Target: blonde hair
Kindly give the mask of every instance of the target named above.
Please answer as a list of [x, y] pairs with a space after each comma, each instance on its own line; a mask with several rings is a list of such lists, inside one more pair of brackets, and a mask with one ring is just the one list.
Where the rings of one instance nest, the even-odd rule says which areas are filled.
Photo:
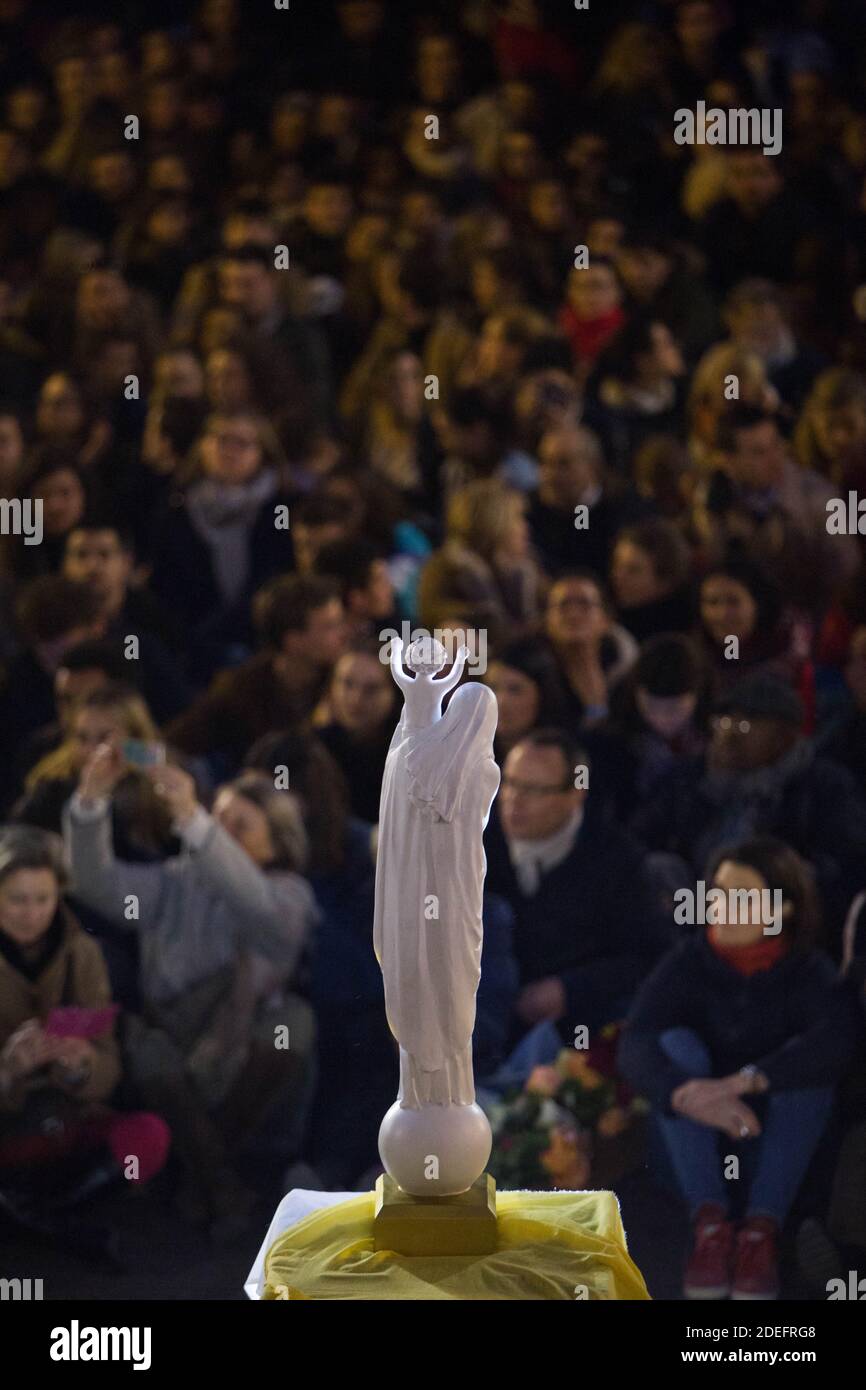
[[660, 61], [655, 65], [654, 85], [658, 86], [664, 75], [664, 59], [670, 47], [656, 29], [645, 23], [635, 21], [621, 25], [614, 33], [604, 52], [595, 78], [592, 84], [592, 92], [596, 95], [607, 93], [627, 93], [640, 90], [643, 83], [645, 68], [645, 52], [652, 47]]
[[[75, 705], [71, 718], [72, 725], [81, 712], [88, 709], [108, 710], [117, 715], [125, 737], [150, 742], [158, 741], [159, 732], [141, 695], [132, 689], [117, 686], [95, 691]], [[73, 735], [71, 731], [58, 748], [44, 756], [28, 774], [25, 785], [28, 792], [42, 782], [73, 777], [76, 773]]]
[[820, 446], [815, 426], [816, 417], [825, 412], [840, 411], [853, 407], [859, 408], [866, 416], [866, 379], [859, 373], [846, 367], [833, 367], [822, 372], [816, 379], [802, 409], [794, 434], [794, 448], [797, 459], [805, 467], [825, 473], [830, 463]]
[[732, 343], [726, 342], [715, 345], [706, 351], [695, 368], [689, 395], [689, 412], [693, 411], [698, 405], [712, 401], [724, 401], [724, 385], [726, 376], [735, 375], [741, 380], [745, 377], [751, 388], [759, 389], [768, 384], [766, 370], [760, 358], [755, 352]]
[[491, 561], [504, 540], [514, 515], [515, 505], [523, 505], [521, 494], [498, 479], [481, 479], [455, 491], [449, 499], [447, 510], [447, 539], [460, 542], [486, 560]]
[[260, 809], [265, 816], [276, 856], [271, 867], [303, 873], [309, 858], [309, 842], [298, 800], [291, 792], [276, 788], [273, 781], [267, 774], [249, 769], [219, 789], [229, 790], [249, 801]]
[[509, 343], [526, 348], [539, 339], [553, 332], [552, 326], [545, 316], [532, 308], [521, 305], [513, 305], [489, 313], [484, 321], [484, 329], [493, 326], [499, 329]]
[[[722, 342], [706, 350], [695, 368], [689, 393], [687, 411], [692, 455], [700, 465], [706, 463], [706, 456], [713, 448], [713, 439], [704, 437], [706, 433], [712, 436], [715, 430], [702, 428], [699, 415], [708, 409], [713, 411], [713, 427], [726, 410], [739, 403], [752, 404], [770, 408], [776, 397], [761, 359], [755, 352], [730, 342]], [[728, 400], [725, 396], [726, 379], [731, 375], [737, 378], [739, 395], [736, 400]]]

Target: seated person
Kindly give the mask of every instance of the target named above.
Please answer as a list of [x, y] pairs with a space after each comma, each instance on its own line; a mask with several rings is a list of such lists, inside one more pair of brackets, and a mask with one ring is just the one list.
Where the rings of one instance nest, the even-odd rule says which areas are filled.
[[31, 734], [26, 740], [16, 759], [19, 782], [18, 791], [26, 775], [45, 755], [57, 749], [69, 733], [70, 718], [79, 701], [97, 690], [134, 680], [135, 676], [123, 654], [123, 644], [105, 639], [83, 641], [68, 651], [55, 671], [53, 681], [55, 717]]
[[[99, 685], [72, 707], [66, 718], [68, 733], [59, 746], [44, 756], [27, 776], [25, 790], [12, 809], [9, 819], [60, 834], [64, 807], [75, 791], [84, 763], [100, 744], [111, 741], [122, 753], [127, 740], [139, 745], [135, 755], [145, 758], [163, 753], [158, 733], [143, 698], [127, 684]], [[136, 862], [149, 862], [177, 852], [178, 842], [172, 832], [170, 815], [142, 769], [124, 756], [126, 770], [112, 801], [112, 835], [119, 857]], [[121, 931], [82, 901], [72, 898], [72, 905], [85, 930], [96, 935], [105, 956], [114, 997], [125, 1008], [138, 1009], [138, 942], [128, 931]]]
[[14, 766], [26, 739], [54, 717], [54, 678], [68, 651], [84, 641], [101, 636], [103, 628], [98, 600], [87, 585], [58, 575], [44, 575], [25, 585], [16, 598], [13, 614], [21, 648], [6, 664], [0, 679], [0, 754], [4, 766]]
[[712, 565], [701, 577], [698, 596], [699, 622], [693, 635], [711, 667], [717, 690], [726, 692], [747, 674], [776, 675], [807, 695], [811, 693], [811, 663], [809, 659], [811, 625], [802, 615], [784, 608], [781, 591], [762, 569], [745, 561], [734, 560]]
[[[84, 698], [70, 715], [68, 737], [34, 767], [27, 778], [25, 792], [13, 809], [11, 819], [60, 834], [63, 808], [76, 789], [83, 766], [98, 746], [111, 741], [122, 753], [124, 743], [156, 745], [160, 735], [141, 696], [126, 685], [101, 688]], [[165, 807], [140, 769], [125, 759], [125, 772], [114, 799], [114, 832], [123, 857], [141, 860], [161, 857], [174, 845], [170, 820]]]
[[169, 742], [181, 752], [206, 757], [226, 771], [234, 771], [253, 742], [273, 730], [291, 727], [309, 718], [323, 694], [332, 666], [345, 647], [345, 614], [335, 586], [328, 578], [286, 575], [270, 582], [256, 595], [252, 612], [262, 649], [242, 665], [221, 670], [208, 689], [166, 729]]
[[[306, 840], [296, 802], [269, 779], [252, 773], [218, 790], [211, 816], [197, 802], [193, 778], [179, 767], [162, 765], [149, 770], [156, 794], [165, 801], [184, 852], [170, 860], [147, 865], [118, 860], [112, 847], [110, 801], [127, 768], [117, 747], [103, 743], [84, 764], [78, 791], [64, 812], [64, 828], [76, 893], [115, 924], [136, 929], [140, 938], [142, 1017], [127, 1020], [125, 1044], [132, 1079], [143, 1096], [169, 1118], [187, 1181], [182, 1200], [190, 1219], [212, 1220], [215, 1235], [232, 1235], [248, 1216], [251, 1202], [229, 1160], [228, 1143], [250, 1133], [280, 1092], [297, 1111], [308, 1099], [313, 1027], [310, 1006], [285, 988], [295, 981], [317, 912], [310, 887], [298, 872], [305, 858]], [[292, 1048], [275, 1047], [278, 1028], [288, 1028]]]
[[866, 802], [847, 770], [815, 754], [811, 741], [800, 736], [804, 708], [795, 691], [774, 676], [749, 676], [716, 703], [707, 753], [670, 769], [650, 800], [632, 817], [631, 830], [651, 851], [680, 856], [695, 874], [716, 846], [750, 833], [771, 834], [785, 840], [815, 867], [832, 946], [838, 951], [839, 935], [848, 905], [861, 882], [866, 842]]
[[313, 571], [338, 583], [346, 617], [349, 638], [377, 638], [382, 628], [397, 624], [396, 596], [389, 572], [385, 548], [362, 536], [323, 546], [316, 554]]
[[716, 430], [715, 469], [697, 491], [694, 521], [717, 558], [733, 551], [739, 556], [766, 565], [792, 603], [814, 614], [824, 607], [838, 586], [855, 572], [859, 564], [855, 537], [828, 533], [827, 504], [834, 494], [830, 483], [814, 471], [798, 464], [791, 456], [775, 417], [740, 402], [725, 413]]
[[[42, 1205], [41, 1229], [51, 1229], [49, 1187], [40, 1179], [60, 1167], [74, 1173], [73, 1155], [89, 1154], [96, 1161], [87, 1168], [77, 1195], [83, 1196], [99, 1180], [122, 1175], [137, 1183], [146, 1181], [162, 1168], [169, 1148], [169, 1132], [163, 1120], [152, 1114], [120, 1114], [106, 1107], [121, 1078], [121, 1062], [115, 1034], [107, 970], [98, 943], [83, 931], [62, 900], [66, 879], [59, 840], [40, 830], [19, 826], [0, 831], [0, 1181], [6, 1207]], [[97, 1012], [108, 1010], [101, 1026], [89, 1036], [66, 1015], [64, 1028], [58, 1011], [75, 1009], [89, 1015], [95, 1028]], [[64, 1183], [52, 1193], [65, 1204], [74, 1199], [77, 1184]], [[128, 1167], [127, 1156], [133, 1154], [140, 1160], [135, 1171]]]
[[[180, 653], [181, 639], [172, 621], [147, 589], [134, 587], [133, 581], [136, 559], [132, 537], [125, 525], [112, 516], [96, 514], [83, 518], [70, 532], [65, 543], [62, 571], [67, 578], [86, 585], [97, 602], [101, 621], [100, 635], [122, 644], [125, 658], [130, 656], [129, 637], [136, 638], [137, 678], [143, 693], [158, 720], [163, 721], [177, 715], [188, 703], [191, 692], [184, 673]], [[178, 575], [178, 586], [181, 591], [185, 581]]]
[[493, 690], [497, 700], [498, 712], [494, 751], [497, 763], [501, 766], [509, 751], [534, 728], [561, 722], [564, 703], [559, 687], [558, 673], [553, 655], [549, 648], [538, 639], [511, 641], [496, 647], [482, 680]]
[[[832, 1111], [835, 1087], [852, 1057], [857, 1035], [856, 1016], [848, 996], [838, 987], [832, 962], [813, 945], [818, 913], [812, 877], [805, 863], [787, 845], [769, 837], [746, 841], [715, 853], [706, 878], [728, 896], [719, 908], [708, 904], [708, 928], [692, 934], [665, 956], [641, 989], [627, 1019], [618, 1059], [627, 1080], [656, 1106], [663, 1135], [694, 1224], [693, 1244], [683, 1280], [686, 1299], [772, 1299], [778, 1296], [777, 1242], [784, 1223]], [[733, 1188], [741, 1195], [743, 1222], [735, 1238], [730, 1217]], [[756, 891], [781, 894], [781, 910], [764, 912], [764, 898], [736, 896]], [[728, 1182], [731, 1144], [736, 1144], [745, 1182]]]
[[690, 550], [680, 531], [673, 522], [661, 519], [650, 519], [625, 528], [616, 539], [611, 560], [610, 582], [620, 621], [637, 641], [641, 642], [655, 635], [688, 631], [692, 624], [693, 600], [689, 583]]
[[664, 431], [683, 432], [685, 366], [680, 345], [667, 323], [653, 314], [638, 314], [616, 334], [600, 358], [588, 387], [587, 419], [602, 434], [611, 463], [619, 474], [627, 476], [634, 453], [647, 438]]
[[[614, 541], [621, 529], [648, 514], [651, 509], [634, 491], [608, 474], [597, 435], [583, 426], [564, 425], [552, 428], [543, 435], [538, 446], [539, 482], [537, 491], [531, 494], [528, 518], [533, 543], [547, 572], [552, 575], [583, 567], [602, 573], [607, 572]], [[576, 527], [579, 507], [584, 507], [587, 525]]]
[[379, 802], [386, 757], [398, 718], [397, 698], [398, 694], [389, 667], [380, 662], [380, 646], [370, 639], [358, 641], [337, 660], [322, 707], [326, 722], [317, 727], [317, 735], [342, 769], [349, 788], [351, 814], [375, 825], [379, 817]]
[[291, 530], [277, 521], [281, 515], [289, 516], [289, 495], [282, 493], [274, 454], [277, 447], [268, 423], [249, 409], [232, 413], [215, 412], [207, 418], [200, 437], [190, 454], [192, 474], [178, 481], [187, 485], [172, 495], [154, 523], [152, 588], [155, 595], [174, 610], [187, 628], [195, 675], [205, 677], [232, 655], [235, 647], [249, 645], [248, 614], [253, 593], [275, 574], [294, 568], [295, 561]]
[[589, 571], [575, 571], [558, 578], [550, 589], [544, 621], [545, 646], [553, 658], [564, 721], [571, 728], [598, 723], [608, 715], [610, 689], [632, 666], [638, 654], [638, 646], [634, 638], [615, 621], [612, 605], [601, 580]]
[[523, 495], [497, 479], [478, 479], [451, 494], [447, 510], [444, 544], [429, 557], [419, 577], [418, 599], [421, 622], [430, 629], [435, 625], [435, 614], [468, 606], [481, 610], [486, 616], [486, 625], [499, 629], [508, 628], [514, 637], [528, 635], [535, 628], [541, 609], [546, 578], [532, 553]]
[[[820, 351], [798, 340], [781, 288], [768, 279], [749, 278], [736, 285], [728, 296], [724, 306], [724, 317], [734, 344], [743, 349], [757, 353], [765, 364], [770, 382], [786, 405], [795, 410], [801, 407], [817, 375], [826, 364], [826, 359]], [[862, 383], [855, 401], [862, 406]], [[802, 461], [808, 465], [809, 460], [803, 457]]]
[[515, 915], [514, 946], [520, 973], [520, 988], [515, 1007], [514, 1040], [539, 1023], [555, 1025], [565, 1044], [573, 1044], [576, 1025], [597, 1029], [624, 1016], [636, 988], [665, 945], [637, 846], [626, 833], [601, 822], [587, 806], [587, 792], [576, 769], [587, 766], [586, 754], [560, 729], [534, 730], [512, 749], [505, 760], [501, 788], [486, 835], [487, 890], [505, 898]]
[[650, 801], [660, 780], [684, 759], [701, 755], [706, 745], [711, 692], [710, 674], [698, 648], [684, 636], [671, 634], [655, 637], [643, 644], [636, 664], [612, 691], [610, 719], [586, 735], [586, 746], [599, 777], [606, 810], [615, 821], [627, 822], [638, 807]]

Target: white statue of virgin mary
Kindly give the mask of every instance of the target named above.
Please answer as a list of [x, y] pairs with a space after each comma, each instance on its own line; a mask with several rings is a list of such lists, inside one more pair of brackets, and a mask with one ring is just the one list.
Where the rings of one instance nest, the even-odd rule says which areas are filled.
[[448, 658], [439, 642], [424, 637], [410, 646], [404, 660], [414, 677], [404, 671], [402, 646], [392, 643], [391, 670], [405, 697], [403, 712], [389, 749], [381, 790], [373, 945], [383, 973], [387, 1020], [399, 1045], [400, 1085], [397, 1101], [384, 1118], [380, 1132], [380, 1154], [387, 1170], [404, 1191], [421, 1195], [443, 1195], [466, 1190], [482, 1172], [490, 1151], [490, 1126], [475, 1100], [471, 1045], [482, 947], [482, 896], [486, 862], [481, 838], [499, 782], [499, 771], [492, 755], [498, 708], [490, 688], [473, 682], [456, 691], [442, 715], [442, 698], [459, 683], [468, 652], [461, 649], [447, 678], [437, 679]]

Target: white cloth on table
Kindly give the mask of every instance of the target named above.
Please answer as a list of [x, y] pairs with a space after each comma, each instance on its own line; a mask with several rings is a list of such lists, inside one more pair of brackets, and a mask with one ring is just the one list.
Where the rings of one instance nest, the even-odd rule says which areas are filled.
[[293, 1189], [282, 1198], [275, 1212], [266, 1235], [253, 1264], [244, 1286], [244, 1290], [250, 1300], [260, 1301], [265, 1285], [265, 1260], [268, 1252], [276, 1240], [291, 1227], [313, 1212], [329, 1207], [359, 1196], [359, 1192], [325, 1192], [300, 1189]]

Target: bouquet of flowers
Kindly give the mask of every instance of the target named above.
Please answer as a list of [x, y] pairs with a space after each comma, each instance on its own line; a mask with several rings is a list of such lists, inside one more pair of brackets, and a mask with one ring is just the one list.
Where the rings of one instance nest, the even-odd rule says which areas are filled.
[[[535, 1067], [521, 1091], [510, 1093], [488, 1110], [494, 1136], [489, 1169], [501, 1189], [554, 1188], [574, 1190], [588, 1187], [591, 1178], [610, 1185], [612, 1167], [622, 1171], [635, 1156], [636, 1118], [648, 1109], [615, 1074], [615, 1056], [620, 1024], [606, 1025], [594, 1046], [585, 1050], [563, 1049], [552, 1065]], [[598, 1168], [604, 1168], [604, 1179], [599, 1179]]]

